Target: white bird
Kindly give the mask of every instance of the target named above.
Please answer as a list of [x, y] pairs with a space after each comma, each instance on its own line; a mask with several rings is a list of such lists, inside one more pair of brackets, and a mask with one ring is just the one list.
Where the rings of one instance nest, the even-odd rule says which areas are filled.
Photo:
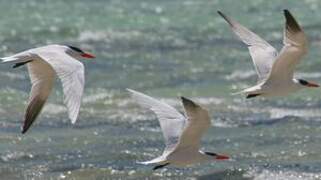
[[129, 89], [127, 89], [131, 94], [134, 100], [143, 107], [152, 110], [157, 115], [165, 140], [165, 148], [162, 155], [152, 160], [144, 162], [138, 162], [145, 165], [150, 164], [157, 165], [152, 169], [155, 170], [161, 168], [170, 164], [176, 166], [187, 166], [192, 164], [214, 160], [226, 160], [230, 157], [210, 152], [204, 152], [199, 150], [201, 137], [210, 126], [210, 119], [208, 111], [187, 98], [181, 97], [185, 112], [185, 116], [178, 112], [176, 109], [165, 103], [148, 96], [136, 91]]
[[61, 80], [64, 94], [64, 102], [68, 109], [69, 117], [72, 123], [75, 123], [77, 119], [80, 107], [84, 86], [84, 65], [76, 59], [81, 57], [88, 58], [94, 58], [94, 56], [81, 50], [81, 49], [72, 46], [58, 45], [48, 45], [46, 46], [40, 47], [24, 51], [20, 53], [7, 57], [1, 58], [3, 63], [14, 63], [13, 69], [26, 64], [27, 66], [32, 86], [29, 99], [24, 118], [24, 123], [22, 129], [22, 133], [25, 133], [30, 127], [41, 111], [52, 89], [56, 73]]
[[305, 87], [319, 87], [319, 85], [302, 79], [294, 78], [293, 76], [296, 64], [299, 63], [302, 58], [307, 52], [308, 50], [306, 37], [303, 31], [294, 18], [288, 10], [284, 10], [284, 14], [286, 21], [284, 31], [283, 47], [279, 54], [274, 47], [260, 37], [237, 22], [228, 17], [218, 10], [218, 12], [228, 23], [235, 34], [247, 45], [258, 75], [258, 81], [257, 85], [246, 89], [238, 93], [246, 94], [248, 98], [259, 96], [283, 96], [301, 89]]

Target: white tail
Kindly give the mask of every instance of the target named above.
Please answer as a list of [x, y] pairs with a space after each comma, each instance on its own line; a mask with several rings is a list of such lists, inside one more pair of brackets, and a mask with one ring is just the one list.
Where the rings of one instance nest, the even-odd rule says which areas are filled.
[[7, 57], [1, 58], [2, 62], [2, 63], [13, 62], [20, 60], [16, 57], [14, 57], [10, 56], [12, 57]]

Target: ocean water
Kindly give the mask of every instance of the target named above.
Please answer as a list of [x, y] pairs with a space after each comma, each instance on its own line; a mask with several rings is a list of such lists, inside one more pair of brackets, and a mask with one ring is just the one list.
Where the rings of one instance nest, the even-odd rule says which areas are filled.
[[[296, 76], [320, 83], [321, 51], [321, 2], [317, 0], [303, 0], [299, 1], [259, 0], [238, 1], [228, 0], [57, 0], [14, 0], [10, 1], [0, 0], [0, 55], [5, 56], [30, 48], [52, 43], [67, 44], [78, 46], [91, 52], [97, 56], [95, 60], [82, 61], [86, 67], [86, 87], [79, 119], [75, 125], [71, 125], [64, 106], [61, 86], [58, 80], [47, 104], [44, 110], [27, 134], [21, 136], [20, 129], [30, 87], [29, 77], [25, 68], [12, 69], [9, 65], [0, 65], [0, 179], [75, 179], [79, 180], [96, 179], [197, 179], [210, 180], [233, 179], [237, 180], [294, 179], [321, 179], [321, 102], [320, 89], [306, 89], [287, 97], [266, 99], [259, 98], [247, 100], [242, 96], [234, 96], [230, 94], [256, 83], [256, 76], [247, 48], [232, 33], [216, 11], [221, 10], [251, 29], [267, 40], [279, 50], [282, 46], [282, 33], [284, 24], [283, 9], [289, 9], [304, 29], [310, 41], [309, 52], [298, 66]], [[139, 107], [129, 97], [126, 88], [131, 88], [161, 99], [182, 111], [182, 107], [178, 97], [183, 95], [194, 100], [208, 109], [211, 116], [212, 126], [202, 139], [203, 149], [230, 155], [233, 161], [207, 163], [187, 168], [168, 167], [157, 171], [152, 171], [152, 167], [136, 164], [136, 161], [144, 161], [160, 155], [163, 147], [163, 138], [156, 118], [151, 112]]]

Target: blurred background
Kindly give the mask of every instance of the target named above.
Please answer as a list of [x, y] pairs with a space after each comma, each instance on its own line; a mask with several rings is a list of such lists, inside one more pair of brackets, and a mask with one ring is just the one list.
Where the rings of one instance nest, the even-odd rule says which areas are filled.
[[[230, 94], [256, 83], [256, 76], [247, 47], [234, 36], [226, 23], [215, 11], [220, 10], [235, 19], [261, 36], [278, 49], [282, 47], [284, 19], [282, 9], [289, 9], [305, 31], [310, 41], [310, 51], [298, 67], [296, 76], [320, 83], [321, 50], [321, 0], [303, 0], [299, 1], [287, 0], [249, 0], [243, 1], [223, 0], [58, 0], [53, 1], [49, 0], [0, 0], [0, 56], [10, 55], [31, 48], [54, 43], [78, 46], [95, 54], [97, 58], [89, 61], [82, 60], [86, 67], [86, 87], [81, 110], [77, 123], [72, 127], [64, 105], [61, 85], [59, 79], [42, 113], [26, 135], [20, 135], [20, 128], [30, 88], [30, 81], [25, 67], [12, 70], [11, 65], [0, 65], [0, 179], [178, 179], [317, 179], [321, 178], [321, 107], [320, 89], [306, 89], [284, 98], [265, 99], [261, 98], [247, 100], [241, 95], [234, 96]], [[148, 160], [163, 153], [163, 139], [158, 122], [153, 113], [141, 108], [131, 100], [125, 88], [131, 88], [161, 99], [182, 110], [178, 96], [183, 95], [192, 99], [209, 109], [212, 120], [212, 126], [203, 138], [203, 148], [207, 150], [230, 155], [234, 160], [229, 162], [219, 162], [197, 165], [191, 168], [177, 168], [171, 167], [153, 172], [151, 166], [137, 165], [136, 161]]]

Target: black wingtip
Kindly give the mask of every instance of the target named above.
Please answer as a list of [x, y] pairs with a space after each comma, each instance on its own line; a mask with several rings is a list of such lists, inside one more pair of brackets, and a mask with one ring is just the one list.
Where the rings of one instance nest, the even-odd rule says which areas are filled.
[[27, 132], [28, 128], [23, 128], [21, 132], [23, 134], [25, 134]]
[[290, 11], [286, 9], [282, 10], [284, 11], [284, 15], [286, 19], [286, 26], [287, 30], [294, 32], [294, 33], [297, 32], [301, 31], [301, 28], [293, 16], [290, 12]]
[[23, 134], [25, 134], [29, 129], [31, 125], [32, 124], [27, 125], [29, 124], [23, 124], [23, 126], [21, 132]]
[[191, 106], [195, 107], [198, 105], [196, 104], [191, 100], [182, 96], [181, 95], [181, 99], [185, 107], [186, 106]]
[[229, 25], [233, 27], [233, 23], [231, 19], [225, 15], [225, 14], [218, 10], [217, 12]]
[[189, 100], [189, 99], [182, 96], [180, 97], [183, 102], [188, 102], [192, 100]]
[[182, 96], [179, 97], [183, 100], [184, 100], [188, 99]]
[[293, 17], [289, 10], [285, 9], [283, 11], [284, 15], [286, 18], [287, 19], [292, 17], [293, 19]]
[[218, 9], [217, 13], [226, 20], [228, 18], [224, 15], [226, 14], [224, 14], [219, 10]]

